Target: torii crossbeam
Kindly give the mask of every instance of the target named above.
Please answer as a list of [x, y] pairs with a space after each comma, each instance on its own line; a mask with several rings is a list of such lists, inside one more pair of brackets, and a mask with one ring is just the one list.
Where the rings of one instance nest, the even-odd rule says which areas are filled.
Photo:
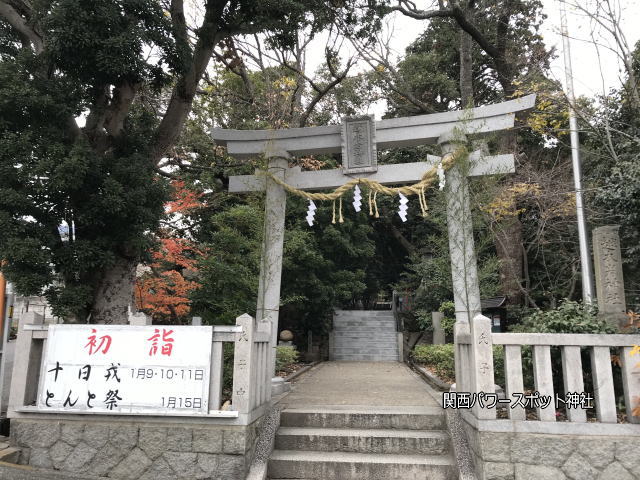
[[[351, 179], [365, 177], [387, 185], [417, 182], [424, 173], [441, 159], [436, 156], [428, 156], [425, 162], [376, 166], [376, 149], [382, 149], [439, 143], [444, 154], [451, 153], [455, 148], [453, 142], [467, 135], [484, 135], [513, 127], [516, 112], [534, 108], [535, 94], [509, 101], [467, 110], [382, 120], [377, 122], [359, 116], [351, 126], [346, 119], [342, 125], [300, 128], [284, 130], [239, 130], [213, 129], [211, 135], [216, 144], [226, 146], [231, 157], [242, 158], [263, 155], [269, 159], [268, 171], [291, 186], [304, 190], [318, 190], [339, 187]], [[273, 354], [271, 360], [275, 369], [275, 349], [277, 342], [285, 210], [286, 200], [284, 188], [266, 175], [230, 176], [229, 191], [239, 193], [254, 191], [266, 191], [265, 226], [257, 312], [258, 320], [271, 322]], [[463, 325], [480, 312], [480, 300], [467, 181], [458, 167], [454, 166], [447, 173], [447, 216], [454, 294], [457, 321]], [[300, 168], [288, 168], [288, 156], [343, 153], [343, 169], [302, 172]], [[514, 172], [513, 154], [489, 156], [478, 151], [472, 153], [472, 168], [469, 175], [482, 175]], [[360, 157], [351, 165], [347, 158], [354, 153], [363, 157], [368, 156], [370, 162], [361, 169]], [[368, 138], [361, 141], [366, 132]]]
[[[436, 143], [439, 137], [463, 125], [466, 134], [485, 134], [510, 128], [514, 125], [515, 112], [531, 109], [535, 102], [535, 94], [504, 102], [466, 110], [380, 120], [376, 124], [376, 142], [379, 149], [407, 147]], [[299, 128], [279, 130], [239, 130], [214, 128], [211, 135], [217, 145], [226, 146], [229, 154], [236, 158], [245, 158], [272, 152], [287, 152], [293, 156], [333, 153], [342, 153], [341, 125]]]

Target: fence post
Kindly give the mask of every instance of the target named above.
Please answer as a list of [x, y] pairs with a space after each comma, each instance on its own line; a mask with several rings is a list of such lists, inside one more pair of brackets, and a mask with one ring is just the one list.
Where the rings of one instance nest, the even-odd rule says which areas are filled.
[[19, 329], [15, 347], [14, 362], [11, 383], [9, 405], [8, 409], [10, 413], [15, 411], [15, 409], [20, 408], [37, 400], [37, 393], [40, 365], [42, 358], [43, 342], [40, 342], [36, 345], [33, 341], [33, 330], [25, 330], [26, 324], [35, 325], [42, 325], [44, 322], [44, 317], [36, 312], [27, 312], [22, 314], [19, 320]]
[[[562, 355], [562, 361], [563, 383], [565, 395], [568, 393], [577, 393], [584, 392], [583, 369], [582, 370], [581, 350], [580, 346], [570, 346], [566, 345], [561, 347]], [[579, 408], [566, 408], [567, 419], [571, 422], [587, 422], [586, 410]]]
[[459, 392], [466, 392], [471, 391], [471, 381], [470, 377], [471, 367], [471, 361], [469, 353], [470, 345], [461, 342], [460, 339], [465, 336], [470, 337], [470, 332], [469, 323], [456, 321], [454, 325], [454, 361], [455, 369], [456, 391]]
[[[471, 339], [472, 375], [472, 393], [480, 394], [495, 394], [493, 351], [493, 345], [491, 329], [491, 320], [480, 314], [474, 317], [470, 326]], [[496, 419], [496, 408], [482, 407], [477, 400], [473, 408], [475, 416], [479, 419]]]
[[[504, 361], [505, 389], [506, 397], [510, 400], [514, 398], [514, 393], [520, 394], [524, 393], [522, 365], [522, 350], [520, 345], [504, 345]], [[523, 406], [517, 404], [514, 406], [509, 406], [508, 411], [510, 420], [526, 420], [526, 412]]]
[[632, 357], [633, 347], [622, 347], [620, 356], [622, 364], [622, 371], [623, 383], [625, 406], [627, 414], [627, 418], [630, 423], [640, 423], [640, 416], [634, 416], [633, 413], [636, 408], [640, 408], [640, 357]]
[[597, 417], [599, 422], [604, 423], [617, 423], [616, 403], [612, 371], [610, 347], [604, 347], [594, 346], [591, 350], [591, 355], [592, 375]]
[[236, 318], [236, 325], [242, 326], [242, 332], [236, 333], [236, 338], [234, 347], [234, 365], [233, 388], [232, 404], [235, 410], [241, 413], [248, 413], [251, 411], [254, 385], [251, 383], [255, 376], [253, 371], [255, 367], [253, 360], [253, 350], [255, 326], [255, 321], [249, 314], [244, 314]]
[[[258, 377], [262, 383], [263, 394], [261, 395], [262, 401], [269, 402], [272, 395], [272, 376], [270, 358], [271, 360], [271, 348], [273, 348], [269, 342], [263, 345], [264, 352], [262, 356], [259, 373]], [[258, 332], [272, 332], [272, 320], [265, 319], [262, 321], [258, 322]]]
[[215, 341], [215, 332], [214, 334], [214, 340], [212, 344], [211, 359], [210, 381], [209, 390], [209, 410], [219, 410], [221, 405], [224, 370], [224, 344], [220, 341]]
[[551, 398], [550, 404], [543, 406], [539, 406], [536, 410], [539, 421], [556, 421], [555, 410], [555, 395], [553, 381], [553, 376], [550, 349], [550, 345], [532, 345], [532, 355], [534, 379], [535, 390], [543, 397]]

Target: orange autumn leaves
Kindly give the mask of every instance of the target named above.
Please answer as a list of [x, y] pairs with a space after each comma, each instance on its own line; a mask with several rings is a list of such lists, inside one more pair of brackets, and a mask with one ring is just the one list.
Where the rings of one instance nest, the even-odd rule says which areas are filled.
[[176, 225], [190, 212], [203, 206], [201, 200], [202, 194], [189, 189], [182, 180], [172, 182], [173, 194], [165, 209], [170, 219], [158, 233], [158, 244], [151, 254], [153, 263], [140, 269], [144, 272], [136, 280], [136, 302], [138, 308], [153, 316], [154, 320], [167, 321], [180, 324], [190, 312], [189, 294], [200, 286], [197, 280], [197, 257], [203, 254], [202, 248], [191, 239], [177, 236]]
[[173, 320], [178, 320], [188, 314], [190, 309], [189, 293], [200, 285], [193, 279], [197, 271], [194, 258], [188, 258], [200, 253], [188, 240], [173, 238], [160, 238], [160, 248], [152, 253], [154, 261], [143, 275], [137, 279], [137, 295], [138, 308], [147, 312], [156, 318], [169, 318]]

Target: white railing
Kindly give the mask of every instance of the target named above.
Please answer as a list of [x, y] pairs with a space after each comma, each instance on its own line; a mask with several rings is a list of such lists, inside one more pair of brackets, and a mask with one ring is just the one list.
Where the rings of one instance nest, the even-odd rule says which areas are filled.
[[[611, 353], [611, 348], [616, 348], [621, 369], [624, 405], [629, 423], [640, 423], [640, 417], [632, 415], [633, 410], [640, 405], [640, 356], [632, 357], [631, 353], [634, 345], [640, 345], [640, 335], [614, 334], [558, 334], [536, 333], [491, 333], [491, 320], [478, 314], [470, 325], [456, 323], [456, 368], [457, 392], [495, 394], [493, 345], [504, 345], [504, 370], [506, 399], [513, 401], [515, 395], [524, 393], [522, 358], [522, 346], [530, 346], [532, 353], [534, 388], [541, 396], [553, 399], [547, 404], [541, 403], [536, 409], [538, 421], [556, 422], [556, 394], [553, 381], [551, 347], [558, 347], [561, 353], [563, 388], [565, 393], [581, 393], [585, 392], [581, 349], [588, 349], [590, 357], [593, 401], [595, 405], [597, 421], [603, 423], [618, 423]], [[477, 419], [496, 419], [496, 409], [476, 404], [472, 412]], [[520, 403], [513, 407], [507, 403], [509, 419], [513, 421], [526, 421], [526, 410]], [[581, 408], [566, 408], [568, 422], [587, 422], [586, 410]]]
[[[209, 417], [231, 417], [238, 418], [240, 423], [251, 423], [260, 413], [261, 408], [271, 400], [271, 371], [269, 359], [271, 330], [270, 323], [266, 321], [258, 322], [247, 313], [236, 319], [236, 325], [228, 326], [213, 326], [209, 391]], [[9, 417], [27, 413], [39, 413], [36, 404], [39, 380], [48, 333], [48, 325], [43, 324], [43, 317], [30, 311], [21, 318], [16, 343], [9, 404]], [[232, 398], [230, 408], [226, 411], [221, 410], [223, 399], [224, 343], [230, 343], [234, 345]]]

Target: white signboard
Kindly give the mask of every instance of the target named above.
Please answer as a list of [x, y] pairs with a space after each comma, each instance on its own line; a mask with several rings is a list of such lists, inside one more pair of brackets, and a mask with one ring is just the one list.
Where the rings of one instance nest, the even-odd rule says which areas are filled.
[[38, 408], [45, 410], [70, 413], [91, 413], [204, 414], [208, 413], [209, 376], [213, 329], [209, 326], [160, 326], [92, 325], [50, 325], [38, 397]]

